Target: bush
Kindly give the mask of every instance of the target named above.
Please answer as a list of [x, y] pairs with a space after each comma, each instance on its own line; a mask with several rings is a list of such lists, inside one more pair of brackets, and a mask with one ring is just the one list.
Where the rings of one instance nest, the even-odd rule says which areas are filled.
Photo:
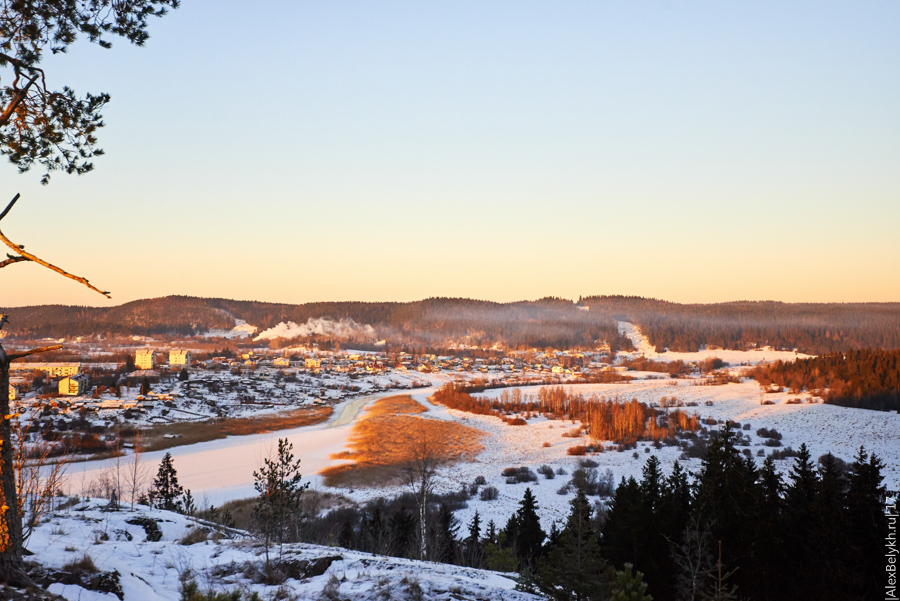
[[586, 495], [595, 495], [599, 494], [599, 477], [596, 469], [584, 469], [580, 468], [573, 471], [571, 480], [568, 485], [582, 492]]
[[542, 475], [547, 479], [551, 479], [555, 478], [555, 473], [553, 468], [547, 465], [541, 465], [537, 470], [538, 473]]
[[763, 444], [768, 447], [780, 447], [781, 443], [779, 439], [766, 439]]
[[757, 436], [778, 440], [782, 440], [782, 436], [776, 429], [759, 428], [756, 432]]
[[194, 528], [178, 542], [182, 545], [187, 546], [207, 541], [210, 532], [209, 528], [199, 527]]
[[582, 437], [583, 433], [583, 429], [580, 425], [579, 427], [574, 428], [567, 431], [562, 434], [562, 437], [577, 438]]
[[181, 601], [261, 601], [258, 593], [254, 592], [245, 597], [239, 590], [235, 590], [228, 592], [220, 592], [208, 591], [203, 594], [195, 581], [192, 580], [181, 584]]
[[551, 443], [549, 441], [545, 441], [542, 446], [546, 448], [551, 446]]
[[581, 459], [578, 463], [581, 468], [595, 468], [599, 466], [599, 463], [589, 458]]
[[504, 469], [501, 475], [505, 477], [508, 484], [514, 484], [528, 482], [536, 482], [538, 479], [536, 474], [528, 467], [523, 466], [516, 468], [508, 468]]
[[574, 456], [582, 456], [586, 454], [586, 447], [583, 445], [575, 445], [567, 449], [567, 454]]
[[490, 501], [495, 500], [499, 497], [499, 492], [497, 488], [493, 486], [487, 486], [481, 490], [480, 495], [480, 500], [485, 501]]
[[771, 458], [775, 460], [781, 460], [794, 457], [798, 457], [799, 453], [795, 451], [789, 446], [783, 449], [773, 451], [770, 455]]
[[707, 452], [707, 444], [705, 440], [701, 439], [698, 439], [689, 444], [684, 444], [682, 458], [688, 459], [693, 458], [701, 458], [705, 456]]
[[486, 480], [484, 476], [480, 475], [475, 478], [475, 479], [473, 483], [475, 486], [481, 486], [486, 484]]
[[63, 565], [62, 570], [74, 574], [94, 574], [99, 571], [92, 559], [86, 552], [78, 559], [76, 559]]

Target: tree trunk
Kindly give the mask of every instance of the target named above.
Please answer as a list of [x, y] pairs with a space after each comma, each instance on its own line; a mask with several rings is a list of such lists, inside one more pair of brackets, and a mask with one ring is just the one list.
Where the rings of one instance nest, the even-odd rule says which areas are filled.
[[9, 392], [9, 373], [10, 359], [0, 344], [0, 581], [14, 586], [33, 585], [33, 583], [23, 571], [22, 554], [22, 523], [18, 511], [16, 483], [11, 435]]

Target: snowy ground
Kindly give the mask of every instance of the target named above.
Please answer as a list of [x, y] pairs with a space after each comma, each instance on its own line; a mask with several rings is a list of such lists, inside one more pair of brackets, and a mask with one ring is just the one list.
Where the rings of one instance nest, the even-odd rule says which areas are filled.
[[[202, 592], [257, 591], [264, 600], [274, 598], [311, 600], [319, 597], [331, 579], [337, 585], [339, 598], [354, 601], [377, 599], [416, 599], [416, 588], [421, 589], [420, 599], [484, 599], [516, 601], [534, 600], [538, 597], [513, 590], [516, 584], [511, 575], [442, 564], [379, 556], [337, 548], [302, 544], [284, 545], [284, 560], [294, 563], [297, 578], [288, 578], [281, 587], [255, 583], [251, 573], [263, 565], [264, 549], [259, 542], [238, 532], [231, 538], [196, 536], [201, 542], [183, 545], [185, 535], [206, 526], [189, 517], [139, 506], [137, 510], [105, 511], [106, 501], [88, 500], [56, 512], [36, 529], [27, 546], [34, 554], [31, 558], [46, 568], [61, 570], [66, 564], [89, 556], [99, 572], [117, 572], [124, 601], [175, 601], [180, 599], [181, 578], [195, 580]], [[73, 601], [118, 601], [116, 594], [86, 589], [78, 584], [49, 584], [49, 590]], [[143, 525], [127, 523], [136, 518], [154, 520], [162, 536], [159, 541], [148, 541], [147, 531]]]

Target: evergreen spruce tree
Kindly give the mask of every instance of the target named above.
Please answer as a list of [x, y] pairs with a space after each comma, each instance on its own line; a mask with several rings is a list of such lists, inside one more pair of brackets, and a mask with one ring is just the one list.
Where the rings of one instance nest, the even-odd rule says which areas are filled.
[[457, 563], [457, 553], [458, 555], [456, 536], [459, 526], [456, 519], [453, 515], [446, 503], [441, 503], [436, 518], [433, 529], [433, 536], [434, 544], [431, 546], [434, 554], [434, 560], [442, 563], [453, 564]]
[[772, 458], [767, 456], [758, 474], [758, 485], [760, 489], [760, 508], [758, 514], [756, 545], [755, 551], [759, 565], [760, 577], [756, 584], [755, 590], [761, 599], [776, 599], [786, 588], [785, 577], [790, 576], [785, 569], [791, 563], [784, 546], [784, 533], [783, 496], [784, 484]]
[[[520, 568], [516, 553], [519, 528], [517, 514], [513, 513], [508, 520], [506, 526], [496, 534], [494, 543], [488, 544], [485, 549], [487, 567], [492, 570], [504, 572], [513, 572]], [[490, 522], [488, 535], [491, 539], [493, 522]]]
[[850, 560], [847, 569], [852, 578], [850, 585], [855, 592], [853, 599], [871, 599], [883, 592], [884, 580], [884, 538], [888, 530], [888, 525], [884, 510], [886, 491], [882, 485], [883, 477], [880, 473], [885, 466], [875, 454], [869, 456], [865, 448], [861, 447], [849, 471], [846, 501], [846, 513]]
[[643, 544], [638, 545], [634, 563], [647, 575], [646, 579], [651, 591], [655, 594], [667, 585], [671, 584], [672, 580], [665, 570], [671, 567], [671, 552], [663, 530], [664, 522], [660, 509], [665, 491], [665, 481], [657, 457], [651, 454], [642, 470], [642, 478], [640, 483], [641, 501], [639, 508], [643, 534], [637, 532], [638, 536], [643, 536]]
[[343, 523], [338, 535], [338, 545], [346, 549], [353, 549], [354, 530], [349, 518], [348, 516]]
[[390, 535], [390, 554], [397, 557], [404, 557], [409, 558], [413, 557], [413, 551], [412, 547], [417, 530], [415, 519], [412, 513], [405, 508], [402, 507], [393, 513], [388, 521], [388, 527]]
[[694, 512], [709, 529], [711, 541], [721, 541], [723, 564], [730, 566], [742, 566], [734, 576], [734, 583], [743, 594], [750, 598], [756, 598], [755, 587], [763, 578], [758, 561], [757, 542], [761, 492], [756, 483], [758, 474], [752, 458], [745, 460], [735, 446], [736, 435], [729, 427], [711, 437], [698, 481]]
[[497, 534], [496, 525], [493, 520], [489, 520], [486, 530], [485, 539], [486, 544], [497, 544]]
[[818, 486], [814, 507], [814, 522], [810, 525], [818, 541], [817, 545], [824, 551], [819, 554], [818, 566], [821, 577], [813, 580], [807, 595], [826, 601], [842, 601], [852, 597], [853, 592], [847, 585], [852, 578], [846, 569], [852, 558], [847, 553], [849, 542], [846, 526], [845, 498], [846, 492], [846, 481], [842, 471], [833, 455], [829, 453], [820, 458]]
[[616, 571], [614, 580], [612, 584], [612, 592], [611, 601], [653, 601], [653, 596], [646, 594], [648, 584], [643, 580], [644, 574], [640, 571], [634, 572], [632, 564], [626, 563], [623, 570]]
[[558, 542], [549, 543], [545, 554], [538, 562], [538, 568], [535, 575], [535, 583], [542, 592], [559, 601], [599, 601], [605, 599], [608, 594], [608, 584], [605, 577], [607, 565], [602, 557], [591, 517], [592, 509], [583, 491], [579, 491], [570, 504], [570, 512], [564, 529], [559, 533]]
[[678, 570], [672, 548], [673, 544], [680, 544], [690, 519], [691, 507], [691, 492], [687, 473], [676, 460], [671, 474], [666, 478], [657, 507], [655, 519], [661, 536], [655, 556], [657, 573], [652, 578], [648, 577], [648, 583], [652, 595], [662, 599], [674, 599]]
[[621, 565], [625, 563], [634, 563], [646, 538], [644, 530], [643, 511], [643, 494], [636, 480], [632, 476], [627, 481], [623, 478], [617, 488], [609, 506], [603, 531], [602, 544], [605, 557], [614, 565]]
[[156, 478], [153, 480], [149, 496], [151, 504], [157, 508], [172, 511], [178, 511], [180, 506], [179, 499], [184, 492], [183, 488], [179, 485], [177, 477], [177, 472], [174, 466], [171, 453], [167, 452], [161, 461]]
[[541, 528], [537, 512], [538, 506], [529, 486], [525, 492], [516, 515], [518, 529], [515, 547], [520, 564], [520, 569], [533, 569], [540, 554], [542, 545], [546, 535]]
[[824, 550], [819, 547], [816, 516], [816, 498], [819, 486], [818, 475], [807, 447], [804, 443], [800, 448], [789, 476], [789, 482], [785, 494], [783, 531], [785, 550], [788, 561], [782, 583], [788, 594], [796, 598], [805, 597], [810, 586], [816, 586], [816, 583], [806, 582], [807, 578], [797, 578], [798, 574], [813, 574], [820, 561], [820, 553]]
[[484, 546], [481, 540], [481, 525], [479, 512], [477, 510], [468, 526], [468, 535], [464, 542], [466, 558], [465, 563], [472, 567], [480, 568], [484, 567]]
[[384, 554], [388, 552], [387, 537], [381, 504], [376, 504], [370, 515], [365, 515], [361, 521], [360, 528], [360, 540], [359, 549], [376, 554]]

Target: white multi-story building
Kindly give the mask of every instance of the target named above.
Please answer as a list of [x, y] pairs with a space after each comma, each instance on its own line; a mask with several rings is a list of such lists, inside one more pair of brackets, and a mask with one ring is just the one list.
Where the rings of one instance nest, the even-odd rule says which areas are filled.
[[155, 366], [155, 353], [153, 349], [141, 349], [136, 352], [135, 359], [135, 365], [138, 369], [145, 370], [152, 370]]
[[66, 396], [76, 396], [85, 393], [87, 388], [87, 377], [83, 374], [77, 374], [62, 379], [59, 383], [59, 394]]
[[10, 371], [33, 371], [38, 370], [46, 372], [50, 378], [71, 376], [80, 372], [80, 363], [61, 363], [57, 362], [39, 363], [34, 362], [32, 363], [10, 363]]
[[191, 365], [191, 352], [188, 350], [170, 350], [169, 357], [169, 363], [170, 367], [178, 366], [187, 367]]

